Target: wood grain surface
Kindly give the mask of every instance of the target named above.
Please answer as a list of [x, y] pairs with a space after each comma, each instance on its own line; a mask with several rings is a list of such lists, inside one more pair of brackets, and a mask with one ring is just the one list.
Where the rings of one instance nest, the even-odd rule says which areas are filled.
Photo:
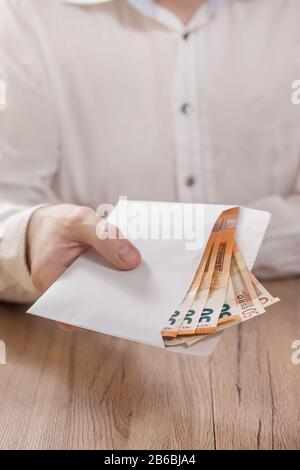
[[273, 294], [281, 297], [282, 302], [272, 307], [266, 315], [225, 333], [211, 358], [196, 358], [179, 355], [89, 332], [70, 333], [59, 330], [52, 322], [25, 314], [25, 306], [0, 304], [0, 338], [7, 344], [7, 365], [0, 365], [0, 449], [257, 449], [300, 449], [300, 365], [292, 365], [292, 341], [300, 338], [300, 279], [266, 284]]

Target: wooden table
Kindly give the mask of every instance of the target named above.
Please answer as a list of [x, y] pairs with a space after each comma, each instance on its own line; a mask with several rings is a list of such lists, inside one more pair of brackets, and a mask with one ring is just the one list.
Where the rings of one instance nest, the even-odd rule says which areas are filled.
[[24, 307], [0, 304], [0, 338], [7, 343], [7, 365], [0, 366], [0, 449], [244, 449], [300, 449], [300, 365], [292, 365], [292, 341], [300, 338], [300, 279], [266, 284], [268, 288], [282, 299], [281, 303], [272, 307], [268, 314], [225, 333], [211, 358], [196, 358], [183, 356], [89, 332], [68, 333], [58, 329], [52, 322], [26, 315]]

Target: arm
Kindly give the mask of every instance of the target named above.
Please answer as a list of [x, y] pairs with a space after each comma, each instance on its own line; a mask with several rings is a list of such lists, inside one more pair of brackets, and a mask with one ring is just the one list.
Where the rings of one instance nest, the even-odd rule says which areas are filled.
[[17, 2], [14, 10], [15, 3], [8, 0], [0, 0], [0, 79], [6, 83], [7, 91], [6, 104], [0, 112], [0, 300], [24, 302], [31, 302], [53, 282], [84, 250], [87, 246], [91, 246], [117, 268], [126, 270], [136, 267], [140, 261], [140, 254], [130, 242], [125, 239], [105, 240], [97, 237], [96, 228], [100, 222], [92, 208], [60, 204], [52, 188], [53, 178], [59, 167], [59, 131], [56, 117], [55, 100], [39, 48], [39, 41], [35, 35], [33, 2]]
[[59, 139], [54, 107], [46, 72], [42, 62], [37, 40], [34, 34], [34, 16], [31, 12], [29, 2], [23, 6], [18, 2], [14, 8], [13, 2], [6, 0], [0, 5], [0, 78], [6, 85], [6, 104], [1, 107], [0, 116], [0, 283], [0, 299], [26, 302], [35, 299], [38, 293], [31, 280], [25, 257], [25, 242], [27, 226], [32, 214], [40, 205], [58, 202], [51, 188], [52, 178], [57, 169], [59, 156], [58, 149]]
[[277, 195], [270, 196], [252, 203], [250, 207], [270, 211], [272, 214], [270, 225], [254, 268], [255, 273], [262, 278], [274, 278], [292, 276], [300, 274], [300, 173], [295, 186], [294, 193], [284, 198]]

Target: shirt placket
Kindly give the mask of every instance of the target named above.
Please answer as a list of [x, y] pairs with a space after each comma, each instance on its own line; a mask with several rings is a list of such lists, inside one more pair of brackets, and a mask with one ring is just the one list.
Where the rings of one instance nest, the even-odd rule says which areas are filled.
[[183, 32], [179, 45], [177, 55], [173, 86], [173, 108], [174, 131], [177, 196], [179, 201], [194, 202], [197, 198], [197, 193], [199, 193], [199, 187], [203, 189], [201, 169], [199, 164], [201, 159], [200, 150], [200, 137], [199, 114], [197, 95], [197, 72], [195, 64], [195, 33]]
[[201, 49], [201, 30], [208, 23], [212, 17], [210, 8], [205, 8], [194, 21], [193, 24], [187, 25], [182, 31], [177, 51], [177, 56], [174, 74], [173, 91], [173, 116], [174, 132], [175, 154], [175, 167], [177, 194], [178, 200], [184, 202], [204, 202], [206, 199], [206, 166], [204, 149], [202, 139], [201, 125], [203, 109], [201, 109], [201, 101], [199, 98], [199, 90], [201, 81], [201, 73], [199, 56]]
[[209, 22], [216, 12], [217, 5], [222, 0], [211, 0], [202, 6], [197, 13], [185, 27], [176, 16], [168, 10], [160, 7], [151, 0], [128, 0], [130, 4], [147, 16], [152, 17], [169, 29], [170, 33], [178, 36], [178, 42], [176, 52], [171, 98], [173, 132], [175, 189], [177, 201], [188, 202], [204, 202], [206, 198], [206, 166], [204, 149], [202, 141], [202, 133], [201, 124], [204, 110], [200, 109], [201, 103], [199, 96], [201, 77], [200, 61], [198, 56], [201, 50], [200, 43], [201, 30]]

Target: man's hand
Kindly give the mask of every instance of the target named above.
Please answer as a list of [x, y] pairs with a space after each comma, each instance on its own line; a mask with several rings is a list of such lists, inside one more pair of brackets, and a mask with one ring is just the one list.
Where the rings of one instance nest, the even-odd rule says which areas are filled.
[[[138, 266], [141, 260], [141, 255], [131, 242], [119, 237], [119, 233], [116, 228], [117, 237], [113, 239], [101, 239], [97, 236], [99, 225], [101, 220], [91, 208], [66, 204], [49, 206], [38, 209], [33, 215], [29, 224], [27, 235], [28, 260], [33, 284], [42, 293], [60, 276], [87, 247], [91, 246], [99, 253], [113, 266], [122, 270], [130, 270]], [[101, 226], [105, 225], [102, 220]]]

